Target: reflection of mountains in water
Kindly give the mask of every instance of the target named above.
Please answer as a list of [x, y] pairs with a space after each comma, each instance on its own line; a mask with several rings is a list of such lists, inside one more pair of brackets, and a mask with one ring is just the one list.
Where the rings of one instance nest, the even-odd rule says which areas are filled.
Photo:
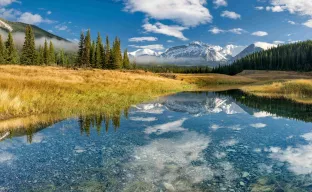
[[192, 114], [197, 114], [218, 113], [222, 112], [227, 114], [231, 114], [246, 113], [244, 109], [235, 103], [233, 99], [230, 97], [223, 96], [219, 96], [214, 93], [203, 92], [199, 93], [189, 92], [180, 93], [175, 95], [164, 98], [163, 104], [170, 110], [180, 112], [186, 112]]
[[[255, 114], [266, 115], [271, 114], [276, 116], [294, 119], [312, 123], [312, 105], [303, 104], [284, 99], [274, 99], [259, 97], [252, 95], [246, 94], [238, 90], [233, 90], [214, 93], [210, 92], [185, 92], [166, 97], [160, 99], [159, 103], [146, 104], [132, 109], [135, 112], [161, 114], [166, 109], [173, 111], [187, 113], [194, 115], [199, 115], [216, 113], [235, 114], [242, 114], [246, 113], [257, 116]], [[62, 117], [37, 117], [25, 118], [0, 122], [0, 141], [10, 138], [17, 137], [26, 136], [29, 143], [31, 143], [34, 134], [66, 118]], [[123, 116], [127, 118], [129, 107], [124, 110], [114, 115], [99, 114], [101, 115], [90, 115], [80, 116], [77, 120], [81, 134], [89, 136], [92, 129], [94, 129], [100, 134], [103, 129], [108, 133], [109, 127], [114, 127], [115, 131], [120, 127], [120, 118]]]

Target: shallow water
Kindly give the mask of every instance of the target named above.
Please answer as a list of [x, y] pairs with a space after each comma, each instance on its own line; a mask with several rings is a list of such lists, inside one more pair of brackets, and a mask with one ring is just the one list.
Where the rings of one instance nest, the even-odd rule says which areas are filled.
[[0, 191], [158, 191], [312, 191], [312, 185], [312, 109], [311, 105], [297, 104], [287, 100], [279, 99], [266, 99], [245, 95], [239, 91], [230, 91], [215, 93], [183, 93], [163, 98], [153, 102], [135, 106], [119, 115], [112, 117], [101, 115], [64, 120], [46, 127], [47, 125], [29, 128], [24, 132], [18, 132], [0, 133], [6, 137], [0, 144]]

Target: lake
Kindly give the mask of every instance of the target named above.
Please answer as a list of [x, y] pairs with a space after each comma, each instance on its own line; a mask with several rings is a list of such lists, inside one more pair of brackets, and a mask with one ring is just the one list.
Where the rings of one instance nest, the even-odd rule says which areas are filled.
[[222, 92], [201, 92], [191, 93], [187, 92], [161, 98], [155, 101], [134, 106], [114, 116], [109, 117], [105, 115], [84, 116], [30, 126], [26, 129], [9, 131], [0, 133], [0, 166], [0, 191], [127, 191], [132, 192], [139, 191], [260, 191], [312, 191], [312, 105], [299, 104], [285, 99], [270, 99], [247, 95], [237, 90]]

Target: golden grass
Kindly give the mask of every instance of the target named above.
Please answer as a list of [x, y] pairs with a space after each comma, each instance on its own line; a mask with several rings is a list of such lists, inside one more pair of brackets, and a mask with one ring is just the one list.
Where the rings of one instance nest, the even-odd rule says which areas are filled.
[[273, 97], [282, 97], [294, 100], [294, 101], [304, 103], [312, 103], [312, 80], [304, 79], [299, 79], [297, 80], [290, 80], [277, 82], [262, 84], [264, 85], [251, 85], [242, 87], [241, 89], [246, 92], [251, 93], [258, 96]]
[[256, 80], [249, 78], [241, 76], [231, 76], [219, 74], [215, 74], [209, 73], [207, 74], [163, 74], [161, 75], [165, 76], [178, 80], [186, 82], [191, 84], [195, 84], [201, 89], [216, 90], [220, 89], [224, 89], [224, 87], [223, 86], [231, 88], [238, 87], [242, 85], [244, 85], [256, 82]]
[[57, 114], [60, 116], [67, 116], [85, 114], [101, 113], [112, 114], [117, 113], [126, 107], [163, 95], [186, 90], [192, 90], [192, 86], [187, 83], [176, 80], [161, 77], [150, 73], [140, 72], [131, 72], [100, 70], [73, 70], [64, 68], [56, 67], [24, 66], [7, 65], [5, 66], [0, 66], [0, 119], [4, 120], [15, 117], [21, 117], [44, 114]]

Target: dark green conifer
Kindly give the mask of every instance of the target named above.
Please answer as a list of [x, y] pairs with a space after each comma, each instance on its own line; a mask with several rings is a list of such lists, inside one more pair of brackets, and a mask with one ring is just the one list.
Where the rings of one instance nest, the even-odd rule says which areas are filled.
[[91, 33], [89, 29], [88, 31], [84, 41], [84, 48], [82, 60], [83, 64], [83, 66], [87, 67], [91, 67], [90, 63], [90, 59], [91, 45]]
[[7, 64], [18, 64], [19, 62], [19, 57], [16, 49], [14, 43], [13, 37], [11, 32], [9, 32], [7, 41], [6, 41], [5, 45], [6, 49], [6, 53], [5, 54], [6, 58], [5, 59]]
[[29, 24], [26, 28], [25, 33], [25, 39], [24, 44], [22, 50], [21, 58], [20, 60], [21, 64], [27, 65], [31, 65], [36, 63], [37, 56], [36, 55], [35, 41], [34, 34], [30, 25]]
[[49, 50], [49, 64], [56, 64], [55, 51], [54, 46], [52, 42], [53, 41], [50, 41]]
[[128, 56], [128, 52], [127, 49], [125, 49], [123, 59], [123, 68], [126, 69], [130, 69], [130, 61]]

